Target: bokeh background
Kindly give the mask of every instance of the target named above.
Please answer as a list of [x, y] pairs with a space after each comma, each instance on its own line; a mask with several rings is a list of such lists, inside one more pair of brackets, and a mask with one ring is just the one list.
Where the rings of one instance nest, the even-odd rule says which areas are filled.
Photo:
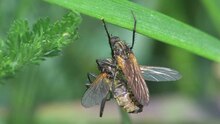
[[[3, 81], [4, 83], [0, 84], [0, 124], [82, 124], [121, 123], [120, 111], [114, 100], [109, 101], [106, 105], [103, 118], [99, 118], [99, 105], [92, 108], [86, 109], [81, 106], [80, 100], [86, 88], [84, 85], [87, 81], [87, 72], [93, 72], [98, 73], [95, 61], [98, 58], [105, 58], [110, 57], [110, 49], [107, 42], [107, 38], [104, 29], [100, 20], [82, 15], [83, 20], [79, 28], [80, 38], [68, 46], [64, 49], [61, 56], [47, 59], [38, 65], [26, 65], [23, 69], [18, 71], [14, 77]], [[140, 64], [145, 65], [169, 67], [178, 70], [184, 76], [181, 80], [174, 82], [165, 82], [161, 83], [147, 82], [151, 96], [150, 104], [144, 108], [144, 112], [136, 115], [130, 115], [132, 122], [136, 124], [157, 123], [212, 123], [219, 123], [220, 121], [220, 64], [213, 62], [190, 53], [182, 49], [171, 46], [137, 34], [134, 51]], [[133, 0], [133, 2], [154, 10], [158, 11], [188, 24], [194, 27], [218, 38], [220, 33], [209, 13], [201, 0]], [[11, 23], [16, 19], [27, 19], [32, 25], [38, 18], [47, 17], [55, 21], [68, 11], [60, 7], [38, 0], [0, 0], [0, 38], [5, 39]], [[131, 43], [131, 38], [132, 32], [113, 25], [108, 24], [108, 28], [113, 35], [119, 36], [129, 44]]]

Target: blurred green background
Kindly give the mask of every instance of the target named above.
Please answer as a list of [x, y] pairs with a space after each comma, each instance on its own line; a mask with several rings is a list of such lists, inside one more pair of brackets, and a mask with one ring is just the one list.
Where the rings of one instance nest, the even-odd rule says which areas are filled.
[[[107, 38], [103, 27], [101, 21], [87, 16], [82, 15], [83, 20], [79, 28], [80, 38], [76, 41], [64, 49], [61, 56], [47, 59], [38, 65], [29, 65], [18, 71], [13, 78], [1, 81], [3, 82], [0, 86], [0, 124], [74, 124], [121, 123], [119, 109], [113, 100], [107, 103], [104, 113], [103, 118], [98, 118], [99, 110], [99, 106], [87, 109], [81, 106], [80, 100], [85, 90], [84, 84], [87, 82], [86, 72], [98, 72], [95, 61], [98, 58], [105, 58], [110, 57], [110, 49], [107, 42]], [[132, 123], [142, 123], [219, 123], [220, 121], [220, 90], [220, 64], [207, 60], [183, 50], [154, 40], [137, 34], [134, 51], [140, 64], [145, 65], [169, 67], [177, 70], [184, 76], [181, 80], [174, 82], [154, 83], [156, 82], [147, 82], [151, 95], [151, 99], [150, 103], [141, 114], [131, 115]], [[133, 0], [133, 2], [165, 14], [199, 29], [218, 38], [220, 33], [216, 24], [208, 10], [205, 3], [200, 0]], [[11, 23], [16, 19], [27, 19], [30, 23], [34, 23], [38, 19], [44, 17], [49, 17], [53, 22], [69, 11], [57, 6], [38, 0], [0, 0], [0, 38], [5, 39]], [[108, 24], [108, 28], [113, 35], [119, 36], [129, 44], [131, 43], [132, 32], [113, 25]], [[220, 2], [216, 3], [220, 6]]]

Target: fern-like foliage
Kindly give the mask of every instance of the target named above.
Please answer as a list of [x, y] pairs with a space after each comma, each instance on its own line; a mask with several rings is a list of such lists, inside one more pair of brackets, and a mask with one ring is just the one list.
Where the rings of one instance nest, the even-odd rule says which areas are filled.
[[32, 28], [28, 27], [28, 22], [23, 20], [16, 20], [11, 26], [9, 30], [7, 39], [5, 40], [0, 39], [0, 78], [7, 77], [13, 75], [14, 73], [25, 65], [33, 63], [39, 63], [40, 61], [45, 59], [45, 57], [49, 57], [58, 55], [62, 48], [71, 42], [78, 38], [78, 31], [77, 33], [78, 26], [81, 22], [81, 18], [78, 13], [71, 12], [63, 16], [61, 20], [59, 20], [54, 23], [50, 22], [49, 18], [40, 19], [34, 24]]

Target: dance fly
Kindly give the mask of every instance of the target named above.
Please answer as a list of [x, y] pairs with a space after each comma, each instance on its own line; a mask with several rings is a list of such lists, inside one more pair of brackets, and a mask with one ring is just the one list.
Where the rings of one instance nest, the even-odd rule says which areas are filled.
[[[127, 81], [127, 84], [130, 89], [131, 87], [131, 90], [134, 95], [134, 96], [141, 105], [147, 105], [149, 101], [149, 93], [145, 80], [162, 81], [170, 81], [177, 80], [181, 78], [181, 76], [178, 72], [168, 68], [158, 67], [144, 67], [143, 66], [144, 70], [141, 70], [136, 58], [132, 50], [134, 45], [135, 39], [136, 25], [137, 23], [136, 18], [133, 12], [132, 13], [134, 21], [134, 25], [132, 39], [132, 44], [130, 48], [124, 41], [120, 40], [120, 38], [116, 36], [110, 36], [105, 22], [103, 18], [102, 20], [103, 24], [108, 37], [109, 44], [111, 49], [112, 57], [115, 62], [114, 63], [118, 66], [118, 70], [121, 70]], [[173, 76], [172, 72], [173, 73], [175, 74]], [[150, 74], [154, 73], [153, 74], [153, 75]], [[169, 75], [171, 74], [172, 76]]]

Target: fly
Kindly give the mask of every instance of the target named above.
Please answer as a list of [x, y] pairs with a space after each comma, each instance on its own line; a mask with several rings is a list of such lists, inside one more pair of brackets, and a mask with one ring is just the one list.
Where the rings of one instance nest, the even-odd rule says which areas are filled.
[[[160, 67], [156, 67], [140, 66], [137, 61], [136, 57], [132, 51], [134, 44], [135, 39], [136, 27], [137, 22], [135, 16], [132, 11], [132, 13], [134, 21], [134, 25], [132, 39], [132, 44], [130, 48], [124, 41], [120, 40], [120, 38], [116, 36], [110, 36], [110, 35], [107, 29], [104, 19], [102, 19], [103, 24], [108, 37], [109, 44], [111, 49], [112, 57], [114, 62], [117, 66], [119, 71], [120, 70], [121, 70], [124, 76], [127, 81], [128, 88], [130, 88], [136, 99], [141, 105], [147, 105], [149, 101], [149, 93], [145, 80], [158, 81], [170, 81], [177, 80], [181, 78], [181, 76], [177, 71], [167, 68]], [[140, 67], [142, 67], [142, 71], [141, 69]]]
[[[91, 84], [88, 85], [88, 88], [84, 94], [84, 95], [81, 102], [84, 107], [91, 107], [95, 105], [100, 105], [100, 117], [102, 117], [105, 105], [105, 102], [110, 99], [111, 99], [111, 95], [113, 96], [119, 106], [123, 108], [126, 112], [131, 113], [137, 113], [142, 112], [143, 105], [142, 107], [142, 105], [138, 103], [133, 94], [127, 87], [127, 83], [123, 76], [123, 75], [118, 74], [121, 73], [117, 71], [115, 65], [113, 65], [112, 60], [113, 59], [107, 59], [103, 60], [97, 60], [98, 67], [101, 72], [98, 76], [97, 76], [93, 74], [88, 74], [88, 78]], [[95, 78], [94, 82], [91, 80], [91, 76]]]

